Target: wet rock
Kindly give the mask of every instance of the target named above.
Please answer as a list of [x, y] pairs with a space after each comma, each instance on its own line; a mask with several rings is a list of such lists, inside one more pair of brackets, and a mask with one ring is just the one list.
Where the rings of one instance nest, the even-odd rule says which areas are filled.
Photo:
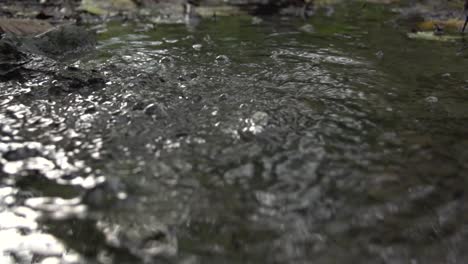
[[297, 16], [306, 17], [312, 15], [314, 10], [313, 9], [312, 1], [306, 0], [248, 0], [230, 0], [229, 3], [243, 6], [251, 10], [252, 13], [259, 15], [266, 15], [279, 14], [289, 16]]
[[30, 52], [51, 58], [58, 61], [67, 62], [75, 60], [93, 51], [97, 42], [95, 32], [89, 31], [82, 27], [71, 25], [65, 25], [57, 27], [37, 36], [22, 40], [22, 48]]
[[[408, 26], [413, 31], [431, 31], [435, 29], [437, 31], [442, 28], [451, 33], [459, 32], [464, 23], [462, 14], [460, 14], [462, 10], [462, 5], [452, 4], [446, 1], [423, 1], [412, 5], [404, 6], [394, 10], [398, 11], [400, 14], [396, 21], [397, 24]], [[437, 38], [430, 38], [431, 40], [435, 40]]]
[[211, 1], [216, 3], [208, 3], [209, 1], [202, 1], [202, 5], [196, 8], [197, 9], [193, 12], [197, 15], [201, 17], [210, 18], [218, 16], [233, 16], [245, 14], [246, 13], [239, 8], [240, 7], [226, 5], [225, 1], [224, 3], [220, 1]]
[[6, 39], [0, 39], [0, 77], [5, 76], [19, 69], [23, 65], [29, 61], [25, 53], [18, 50], [14, 43]]
[[[11, 29], [12, 33], [8, 33], [4, 38], [0, 40], [0, 79], [7, 80], [21, 77], [25, 70], [30, 73], [39, 72], [46, 74], [56, 70], [57, 62], [62, 63], [68, 63], [87, 55], [94, 50], [96, 42], [96, 37], [94, 33], [90, 32], [83, 28], [71, 25], [66, 25], [54, 28], [35, 36], [22, 36], [21, 32], [17, 32]], [[71, 69], [69, 68], [64, 72], [58, 73], [59, 79], [68, 79], [66, 87], [74, 89], [84, 86], [93, 86], [103, 84], [102, 78], [95, 78], [95, 73], [87, 73], [89, 77], [77, 76], [79, 71], [75, 71], [74, 76], [71, 76]]]
[[136, 7], [135, 2], [131, 0], [103, 0], [99, 1], [91, 0], [82, 0], [81, 3], [80, 9], [89, 13], [96, 15], [105, 15], [111, 12], [122, 11], [133, 11]]

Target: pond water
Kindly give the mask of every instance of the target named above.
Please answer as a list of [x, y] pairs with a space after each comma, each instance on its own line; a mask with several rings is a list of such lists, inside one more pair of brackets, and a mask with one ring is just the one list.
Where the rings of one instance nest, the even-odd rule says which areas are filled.
[[[468, 206], [466, 192], [468, 168], [468, 58], [463, 41], [441, 43], [408, 39], [384, 6], [339, 6], [330, 17], [323, 11], [308, 20], [277, 18], [254, 19], [244, 16], [203, 20], [198, 26], [158, 25], [151, 27], [143, 23], [110, 23], [98, 27], [99, 37], [97, 50], [60, 75], [40, 75], [23, 82], [12, 81], [0, 83], [0, 263], [399, 263], [464, 263], [468, 257]], [[87, 87], [73, 85], [74, 78], [86, 78]], [[83, 69], [85, 77], [75, 77], [76, 68]]]

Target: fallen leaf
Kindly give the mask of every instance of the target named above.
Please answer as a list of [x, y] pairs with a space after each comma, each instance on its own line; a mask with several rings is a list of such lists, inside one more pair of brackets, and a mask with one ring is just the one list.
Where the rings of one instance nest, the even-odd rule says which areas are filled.
[[41, 20], [19, 19], [0, 18], [0, 33], [7, 33], [18, 36], [27, 36], [40, 34], [49, 30], [52, 28], [52, 25], [47, 22]]

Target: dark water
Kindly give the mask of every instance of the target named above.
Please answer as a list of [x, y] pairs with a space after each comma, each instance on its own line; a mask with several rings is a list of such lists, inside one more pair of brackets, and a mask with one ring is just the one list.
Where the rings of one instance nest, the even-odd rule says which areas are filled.
[[[74, 87], [72, 78], [41, 74], [27, 82], [0, 82], [0, 177], [0, 263], [398, 263], [466, 263], [468, 242], [467, 199], [468, 153], [468, 63], [462, 42], [444, 43], [410, 40], [392, 20], [392, 15], [379, 6], [359, 7], [339, 7], [331, 18], [321, 13], [308, 21], [273, 18], [255, 24], [249, 17], [235, 17], [204, 21], [195, 28], [178, 25], [158, 25], [151, 29], [141, 24], [110, 23], [100, 28], [98, 51], [75, 64], [85, 72], [86, 87]], [[92, 76], [103, 76], [104, 83], [96, 85]]]

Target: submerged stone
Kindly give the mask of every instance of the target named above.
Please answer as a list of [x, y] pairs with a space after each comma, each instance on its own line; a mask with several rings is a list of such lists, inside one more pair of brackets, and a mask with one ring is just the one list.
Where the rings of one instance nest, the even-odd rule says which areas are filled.
[[[62, 63], [69, 63], [79, 59], [93, 51], [96, 44], [96, 37], [95, 33], [89, 31], [84, 28], [72, 25], [64, 25], [52, 29], [35, 36], [25, 36], [8, 31], [0, 41], [0, 78], [3, 80], [22, 77], [25, 69], [30, 72], [38, 72], [49, 73], [53, 71], [54, 66], [58, 66]], [[101, 84], [102, 78], [92, 78], [97, 74], [89, 73], [85, 79], [81, 73], [81, 77], [73, 77], [69, 85], [72, 89], [78, 86], [95, 86], [96, 83]], [[73, 75], [79, 75], [79, 71], [75, 71]], [[65, 75], [59, 71], [58, 76]]]
[[87, 91], [92, 91], [101, 88], [105, 86], [105, 80], [100, 73], [92, 70], [87, 70], [74, 67], [68, 67], [56, 73], [53, 80], [52, 79], [53, 86], [51, 87], [49, 92], [58, 94], [62, 92]]
[[80, 57], [87, 54], [93, 50], [97, 42], [95, 33], [87, 30], [85, 28], [73, 25], [64, 25], [48, 31], [33, 38], [24, 39], [23, 47], [30, 52], [45, 56], [63, 62], [75, 60]]

